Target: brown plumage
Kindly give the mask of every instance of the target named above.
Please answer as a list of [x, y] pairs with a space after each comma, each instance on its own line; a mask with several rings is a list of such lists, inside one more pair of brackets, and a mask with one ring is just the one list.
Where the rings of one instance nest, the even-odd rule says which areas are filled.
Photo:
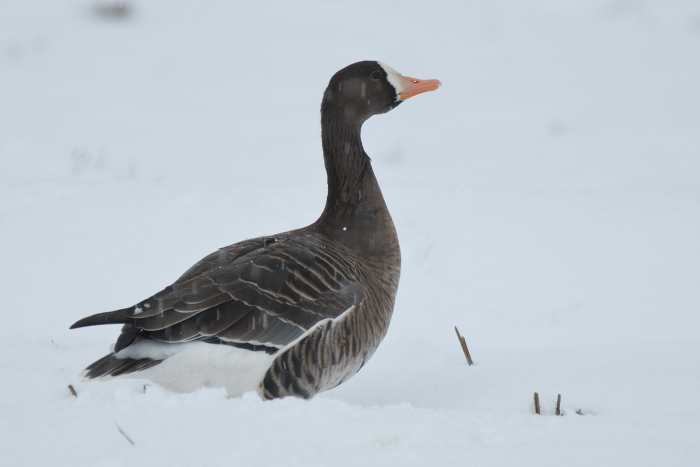
[[[226, 386], [231, 396], [255, 388], [265, 399], [292, 395], [307, 398], [338, 385], [356, 373], [372, 355], [386, 333], [391, 318], [400, 275], [400, 251], [396, 231], [360, 137], [361, 126], [370, 116], [391, 110], [408, 97], [438, 88], [440, 82], [406, 79], [380, 62], [368, 61], [352, 64], [332, 76], [321, 105], [322, 141], [328, 184], [326, 207], [317, 221], [302, 229], [240, 242], [216, 251], [195, 264], [172, 285], [132, 307], [87, 317], [75, 323], [72, 328], [102, 324], [124, 324], [113, 352], [87, 367], [84, 375], [89, 379], [127, 375], [149, 377], [162, 363], [193, 347], [185, 343], [198, 343], [210, 350], [210, 345], [221, 344], [232, 352], [231, 359], [255, 354], [259, 373], [251, 378], [256, 387], [236, 386], [237, 374], [228, 375]], [[185, 388], [214, 385], [215, 376], [194, 384], [195, 374], [188, 380], [187, 368], [175, 368]]]

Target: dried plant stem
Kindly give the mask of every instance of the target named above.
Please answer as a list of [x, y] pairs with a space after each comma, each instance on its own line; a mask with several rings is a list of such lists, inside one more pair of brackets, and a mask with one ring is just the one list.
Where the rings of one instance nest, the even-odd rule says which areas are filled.
[[534, 393], [534, 398], [535, 410], [536, 414], [540, 415], [540, 409], [539, 396], [537, 392]]
[[555, 416], [556, 415], [558, 416], [561, 415], [560, 404], [561, 406], [561, 394], [558, 394], [556, 408]]
[[135, 445], [134, 441], [115, 423], [115, 426], [118, 430], [125, 438], [131, 445]]
[[455, 331], [456, 333], [468, 363], [470, 366], [473, 365], [473, 362], [470, 355], [466, 342], [465, 338], [460, 334], [457, 327], [455, 325]]
[[69, 390], [73, 396], [77, 398], [77, 393], [73, 386], [69, 384], [68, 387]]

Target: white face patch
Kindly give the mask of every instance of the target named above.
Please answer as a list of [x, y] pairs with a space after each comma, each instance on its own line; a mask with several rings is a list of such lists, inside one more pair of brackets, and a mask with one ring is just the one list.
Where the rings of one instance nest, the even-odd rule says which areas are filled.
[[384, 69], [388, 81], [395, 89], [397, 97], [396, 98], [397, 101], [402, 101], [398, 94], [403, 91], [402, 76], [391, 67], [382, 62], [376, 62]]

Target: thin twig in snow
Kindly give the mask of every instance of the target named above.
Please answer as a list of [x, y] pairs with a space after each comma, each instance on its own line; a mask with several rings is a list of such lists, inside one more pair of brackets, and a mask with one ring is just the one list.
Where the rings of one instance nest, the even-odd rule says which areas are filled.
[[558, 394], [556, 408], [555, 415], [559, 416], [560, 415], [561, 415], [560, 405], [561, 403], [561, 396], [562, 395]]
[[468, 363], [469, 366], [473, 365], [473, 362], [470, 355], [466, 342], [465, 338], [460, 334], [457, 327], [455, 325], [455, 331], [456, 333]]
[[535, 410], [536, 414], [540, 415], [540, 409], [539, 396], [537, 392], [535, 392], [534, 395]]
[[118, 426], [115, 422], [115, 425], [118, 430], [125, 438], [131, 445], [135, 445], [135, 442]]
[[68, 387], [69, 390], [73, 396], [77, 398], [77, 393], [72, 385], [69, 384]]

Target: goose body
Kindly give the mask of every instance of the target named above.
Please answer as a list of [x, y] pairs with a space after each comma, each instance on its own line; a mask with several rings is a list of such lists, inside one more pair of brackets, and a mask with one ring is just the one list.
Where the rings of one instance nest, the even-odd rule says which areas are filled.
[[373, 354], [388, 330], [400, 276], [400, 250], [396, 231], [360, 137], [361, 126], [370, 116], [389, 111], [411, 96], [438, 88], [440, 81], [405, 78], [381, 62], [369, 61], [354, 63], [333, 75], [327, 88], [321, 106], [323, 152], [328, 179], [328, 197], [320, 219], [307, 227], [271, 236], [250, 239], [222, 248], [198, 262], [168, 287], [133, 306], [84, 318], [71, 328], [104, 324], [124, 325], [111, 353], [85, 368], [84, 378], [99, 379], [127, 376], [149, 379], [171, 390], [190, 391], [202, 387], [225, 387], [230, 397], [256, 390], [264, 399], [291, 396], [307, 398], [334, 387], [353, 376]]

